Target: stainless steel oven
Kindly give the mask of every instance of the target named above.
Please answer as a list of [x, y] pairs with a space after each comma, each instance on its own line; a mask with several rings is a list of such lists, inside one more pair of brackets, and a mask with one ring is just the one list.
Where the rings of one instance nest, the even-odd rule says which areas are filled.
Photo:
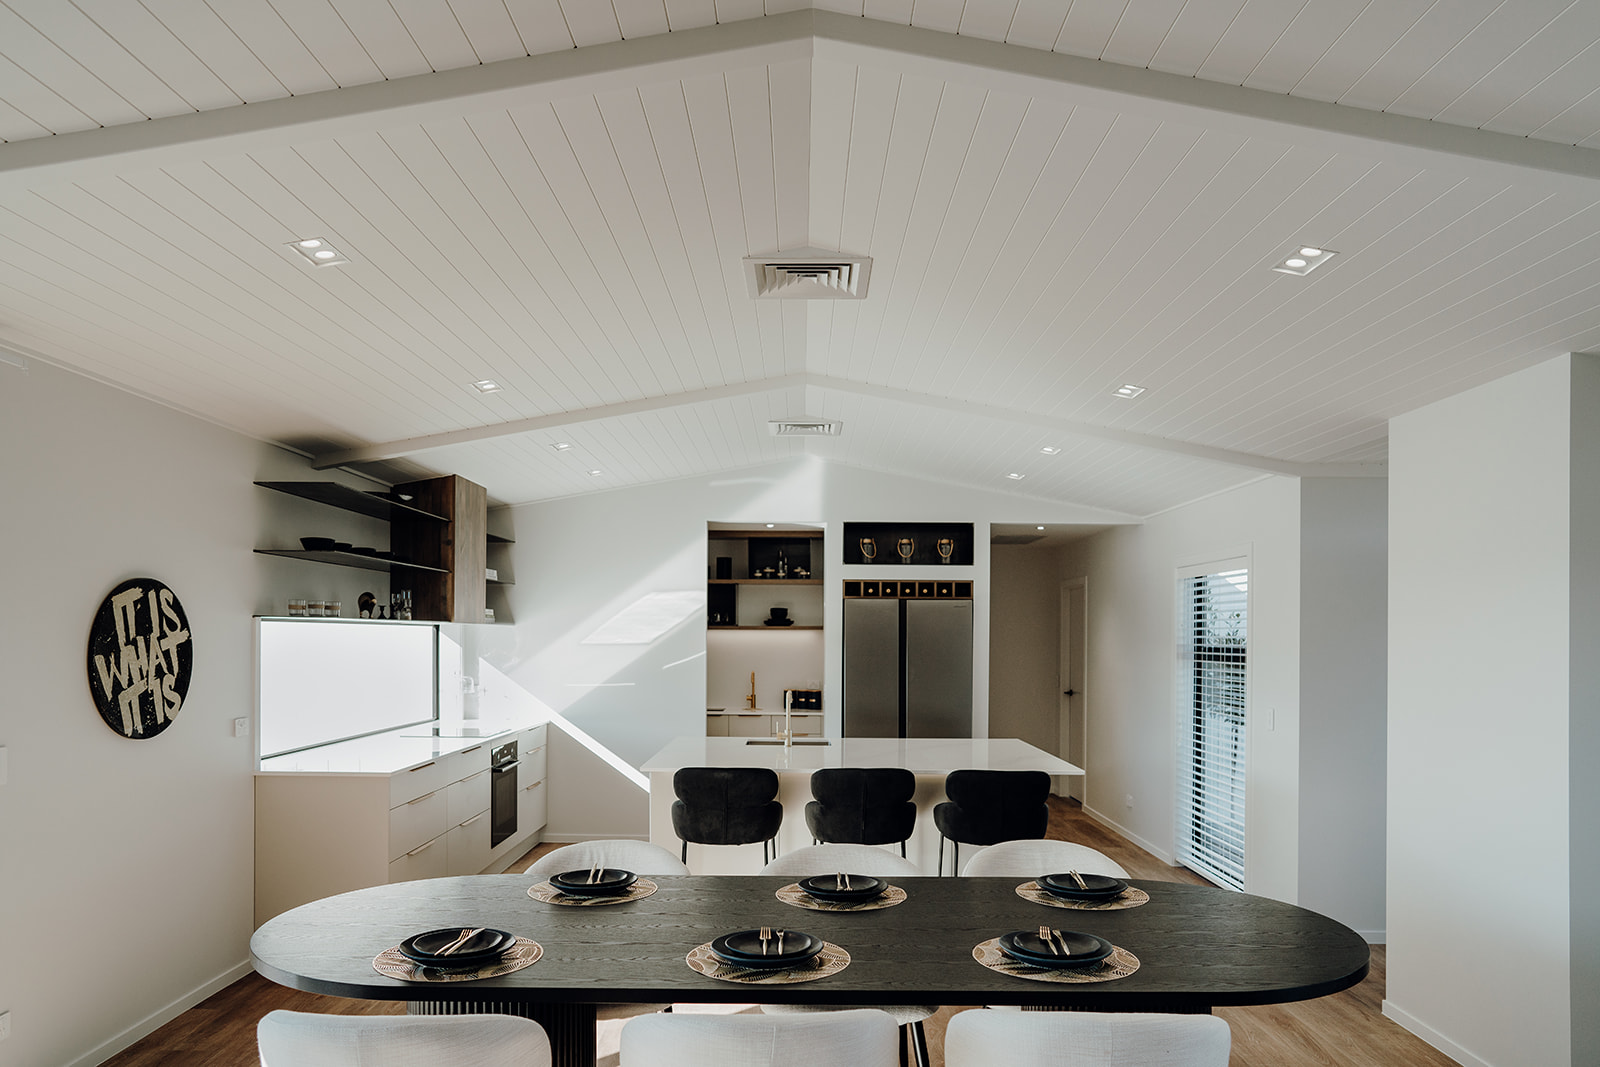
[[518, 743], [514, 740], [495, 747], [491, 751], [491, 817], [490, 840], [491, 848], [516, 834], [517, 828], [518, 780], [517, 769], [519, 765]]

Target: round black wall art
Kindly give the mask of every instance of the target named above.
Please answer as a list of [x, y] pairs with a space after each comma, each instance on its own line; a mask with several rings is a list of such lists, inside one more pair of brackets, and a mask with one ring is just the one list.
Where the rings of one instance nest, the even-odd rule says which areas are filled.
[[193, 663], [193, 646], [187, 619], [177, 598], [165, 584], [152, 578], [134, 578], [119, 584], [102, 602], [93, 620], [87, 650], [88, 683], [100, 715], [111, 729], [128, 738], [147, 739], [165, 730], [180, 711], [189, 688]]

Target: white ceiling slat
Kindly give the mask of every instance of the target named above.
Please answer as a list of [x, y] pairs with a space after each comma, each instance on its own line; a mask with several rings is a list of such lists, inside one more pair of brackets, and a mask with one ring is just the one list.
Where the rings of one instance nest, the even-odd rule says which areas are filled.
[[432, 70], [424, 53], [401, 17], [387, 0], [338, 0], [336, 14], [346, 24], [385, 78], [390, 80], [426, 73]]
[[818, 61], [812, 83], [809, 123], [805, 138], [812, 144], [806, 193], [808, 204], [808, 234], [801, 244], [845, 252], [840, 246], [843, 218], [843, 196], [849, 170], [851, 141], [850, 136], [856, 99], [856, 67]]
[[561, 0], [562, 13], [575, 46], [579, 48], [622, 40], [622, 31], [611, 3], [596, 3], [591, 0]]
[[[126, 48], [92, 20], [76, 5], [60, 3], [56, 0], [8, 0], [8, 6], [57, 47], [69, 53], [81, 72], [102, 82], [136, 113], [129, 121], [187, 113], [193, 109], [173, 89], [130, 55]], [[12, 35], [0, 50], [9, 57], [20, 40]]]
[[671, 31], [684, 31], [717, 24], [717, 7], [716, 0], [665, 0], [664, 4], [668, 26]]
[[964, 4], [960, 13], [956, 30], [961, 36], [997, 41], [1007, 41], [1019, 4], [1019, 0], [997, 0], [987, 4]]
[[[865, 18], [903, 25], [912, 25], [914, 0], [864, 0], [862, 13]], [[719, 0], [719, 5], [726, 1]]]
[[1186, 0], [1131, 0], [1120, 14], [1100, 56], [1102, 60], [1140, 67], [1149, 67], [1163, 43], [1170, 34], [1175, 21], [1186, 5]]
[[[40, 28], [5, 4], [0, 6], [0, 50], [6, 58], [73, 109], [89, 119], [91, 125], [109, 125], [143, 120], [147, 116], [105, 83], [95, 72], [64, 51]], [[94, 39], [101, 55], [107, 51], [108, 40], [80, 15], [73, 29]]]
[[834, 12], [855, 17], [864, 17], [864, 5], [863, 0], [814, 0], [813, 7], [817, 10]]
[[1385, 0], [1385, 2], [1369, 2], [1358, 12], [1350, 26], [1327, 46], [1326, 50], [1300, 77], [1293, 90], [1296, 95], [1321, 101], [1342, 102], [1355, 84], [1406, 34], [1432, 5], [1433, 0]]
[[459, 20], [452, 9], [450, 0], [388, 0], [433, 70], [438, 71], [473, 66], [480, 62]]
[[786, 250], [806, 246], [810, 240], [812, 93], [812, 71], [810, 62], [773, 64], [769, 69], [773, 167], [778, 248]]
[[202, 0], [144, 0], [144, 4], [169, 32], [194, 54], [205, 57], [208, 68], [219, 77], [241, 101], [253, 103], [276, 99], [291, 95], [290, 91], [212, 8]]
[[270, 0], [272, 9], [338, 87], [346, 87], [382, 81], [385, 75], [367, 49], [329, 0]]
[[20, 141], [40, 137], [48, 137], [53, 132], [17, 110], [4, 100], [0, 100], [0, 142]]
[[255, 3], [234, 5], [226, 9], [227, 30], [242, 43], [269, 74], [293, 96], [337, 88], [338, 84], [302, 40], [266, 0]]
[[[861, 255], [871, 247], [877, 209], [883, 194], [883, 183], [900, 84], [898, 75], [879, 69], [853, 67], [854, 101], [848, 116], [837, 111], [812, 109], [817, 139], [831, 145], [847, 139], [847, 168], [837, 194], [840, 200], [839, 229], [835, 242], [839, 250]], [[814, 200], [825, 194], [820, 190], [814, 194]], [[846, 121], [846, 125], [834, 126], [835, 121]]]
[[504, 0], [452, 0], [451, 5], [456, 19], [469, 44], [476, 62], [487, 63], [522, 57], [531, 53], [522, 41], [514, 20]]
[[770, 68], [739, 68], [726, 74], [728, 106], [740, 189], [740, 202], [744, 213], [747, 254], [765, 254], [782, 251], [778, 227], [773, 139]]
[[1247, 0], [1245, 5], [1231, 21], [1195, 74], [1200, 78], [1235, 85], [1242, 85], [1261, 60], [1286, 31], [1300, 11], [1306, 6], [1306, 0]]
[[1248, 0], [1189, 0], [1179, 12], [1148, 63], [1151, 69], [1187, 77], [1196, 77], [1246, 4]]
[[1101, 58], [1128, 5], [1121, 0], [1086, 0], [1072, 3], [1054, 51], [1096, 59]]
[[576, 47], [560, 0], [522, 0], [507, 6], [522, 44], [531, 56], [568, 50]]
[[65, 133], [96, 128], [97, 123], [7, 57], [0, 56], [0, 97], [9, 102], [8, 107], [23, 118], [24, 122], [10, 125], [13, 135], [7, 139], [23, 139], [27, 122], [53, 133]]
[[1047, 51], [1053, 50], [1065, 23], [1066, 11], [1056, 0], [1019, 0], [1007, 31], [1006, 42]]
[[719, 338], [712, 330], [706, 310], [706, 297], [688, 254], [650, 126], [640, 93], [609, 93], [597, 103], [619, 167], [618, 178], [625, 185], [637, 217], [638, 247], [630, 256], [641, 270], [653, 270], [652, 284], [656, 290], [654, 313], [683, 334], [685, 381], [692, 390], [727, 384], [717, 350]]
[[1501, 5], [1501, 0], [1458, 0], [1454, 4], [1430, 6], [1339, 100], [1346, 105], [1382, 110], [1393, 110], [1396, 101], [1419, 81]]
[[152, 71], [193, 109], [203, 111], [238, 105], [245, 101], [223, 81], [222, 77], [180, 40], [144, 5], [127, 3], [123, 0], [75, 0], [75, 5], [103, 31], [115, 39], [143, 66]]
[[1304, 6], [1245, 79], [1243, 85], [1269, 92], [1286, 94], [1293, 91], [1306, 74], [1349, 29], [1361, 12], [1352, 6], [1311, 3]]
[[[1480, 79], [1438, 113], [1441, 120], [1514, 134], [1527, 134], [1548, 120], [1550, 100], [1564, 98], [1551, 92], [1553, 79], [1559, 82], [1560, 72], [1575, 62], [1591, 67], [1597, 52], [1595, 42], [1600, 39], [1600, 6], [1574, 3], [1513, 52], [1493, 71], [1493, 77]], [[1541, 109], [1538, 120], [1514, 117], [1518, 103], [1538, 105]]]
[[954, 34], [958, 32], [965, 4], [964, 0], [914, 0], [911, 16], [911, 24], [919, 28]]
[[1389, 110], [1431, 118], [1436, 117], [1475, 85], [1498, 78], [1499, 68], [1514, 51], [1523, 38], [1520, 33], [1530, 25], [1542, 28], [1571, 5], [1567, 0], [1518, 0], [1515, 4], [1501, 6], [1490, 14], [1390, 105]]
[[622, 39], [628, 40], [670, 32], [670, 27], [664, 0], [611, 0]]
[[765, 0], [715, 0], [716, 19], [720, 24], [758, 18], [765, 14]]
[[[745, 378], [739, 360], [741, 324], [751, 328], [754, 322], [747, 303], [730, 294], [726, 281], [729, 264], [718, 246], [708, 205], [708, 195], [683, 93], [679, 91], [644, 94], [640, 100], [649, 137], [634, 145], [638, 151], [652, 150], [660, 172], [672, 221], [685, 260], [683, 284], [691, 285], [698, 298], [696, 305], [711, 336], [709, 348], [715, 362], [714, 367], [706, 365], [705, 352], [698, 353], [705, 380], [729, 383]], [[625, 142], [633, 146], [634, 138], [627, 138]]]

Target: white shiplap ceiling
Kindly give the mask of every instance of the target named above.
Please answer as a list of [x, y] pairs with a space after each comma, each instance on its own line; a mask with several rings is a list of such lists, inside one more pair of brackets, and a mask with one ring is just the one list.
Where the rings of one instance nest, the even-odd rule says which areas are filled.
[[[513, 503], [806, 456], [1143, 516], [1271, 472], [1343, 474], [1382, 467], [1387, 418], [1557, 354], [1600, 347], [1600, 3], [1100, 0], [778, 4], [721, 0], [364, 0], [0, 0], [0, 304], [0, 349], [61, 364], [257, 436], [388, 475], [456, 470]], [[862, 301], [752, 301], [742, 259], [809, 248], [872, 257], [870, 289]], [[773, 439], [765, 420], [800, 414], [845, 419], [841, 438]], [[1339, 258], [1306, 279], [1272, 273], [1270, 264], [1303, 241], [1339, 250]], [[313, 270], [287, 244], [303, 235], [329, 238], [352, 262]], [[1132, 402], [1111, 396], [1126, 381], [1148, 390]], [[485, 397], [469, 386], [485, 377], [505, 387]]]

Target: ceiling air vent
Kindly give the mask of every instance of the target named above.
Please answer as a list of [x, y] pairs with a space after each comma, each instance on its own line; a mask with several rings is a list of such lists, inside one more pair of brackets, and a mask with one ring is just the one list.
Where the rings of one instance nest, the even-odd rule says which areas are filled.
[[789, 420], [769, 420], [769, 432], [775, 436], [838, 436], [842, 430], [842, 421], [836, 420], [808, 419], [793, 419]]
[[865, 295], [871, 261], [869, 257], [797, 253], [770, 257], [748, 257], [744, 260], [751, 297], [759, 299], [862, 299]]

